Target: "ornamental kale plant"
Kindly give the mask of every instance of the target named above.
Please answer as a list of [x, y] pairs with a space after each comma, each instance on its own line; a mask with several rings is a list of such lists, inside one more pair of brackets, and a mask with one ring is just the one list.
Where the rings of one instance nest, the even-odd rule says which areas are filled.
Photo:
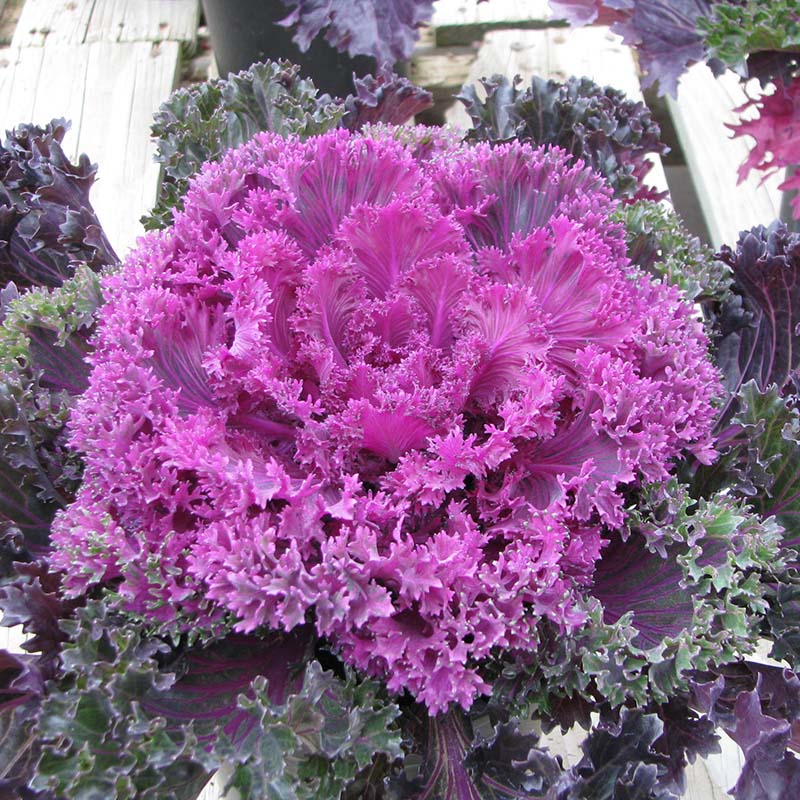
[[[25, 653], [0, 653], [0, 795], [48, 800], [84, 797], [187, 800], [222, 766], [243, 799], [593, 798], [670, 800], [684, 792], [686, 764], [716, 750], [718, 727], [732, 735], [746, 754], [736, 800], [794, 796], [800, 774], [792, 732], [800, 721], [800, 683], [793, 672], [745, 660], [763, 635], [786, 665], [798, 666], [797, 371], [800, 348], [800, 238], [780, 226], [753, 229], [715, 258], [657, 203], [618, 204], [612, 185], [564, 150], [521, 142], [465, 143], [446, 130], [361, 123], [407, 113], [417, 95], [379, 75], [343, 105], [319, 98], [282, 68], [266, 65], [241, 79], [182, 96], [159, 117], [162, 154], [175, 177], [165, 214], [120, 266], [107, 250], [75, 245], [76, 197], [67, 191], [48, 213], [63, 235], [36, 242], [38, 260], [60, 264], [55, 284], [24, 289], [27, 259], [7, 260], [19, 285], [2, 290], [0, 474], [0, 602], [4, 624], [25, 627]], [[577, 763], [566, 769], [527, 721], [546, 731], [580, 724], [588, 731]], [[60, 159], [58, 149], [7, 147], [10, 177], [32, 154], [45, 186]], [[225, 114], [234, 139], [271, 121], [274, 126], [224, 154]], [[93, 221], [86, 194], [78, 194], [81, 221]], [[103, 242], [92, 222], [81, 241]]]
[[595, 174], [566, 164], [564, 154], [517, 145], [468, 147], [437, 139], [426, 149], [388, 129], [364, 136], [338, 131], [304, 141], [260, 135], [200, 175], [169, 232], [147, 240], [107, 282], [92, 376], [71, 421], [73, 446], [85, 454], [85, 478], [78, 500], [54, 523], [54, 566], [64, 570], [67, 592], [83, 594], [91, 584], [115, 581], [125, 609], [141, 618], [186, 629], [213, 625], [224, 613], [242, 633], [264, 627], [288, 632], [310, 620], [346, 662], [384, 681], [391, 692], [407, 690], [436, 715], [454, 701], [466, 709], [488, 688], [479, 665], [495, 651], [535, 649], [542, 619], [570, 632], [586, 620], [581, 600], [609, 534], [625, 522], [625, 491], [668, 477], [672, 459], [686, 451], [707, 462], [718, 382], [701, 329], [676, 291], [628, 270], [621, 229], [610, 224], [610, 192]]

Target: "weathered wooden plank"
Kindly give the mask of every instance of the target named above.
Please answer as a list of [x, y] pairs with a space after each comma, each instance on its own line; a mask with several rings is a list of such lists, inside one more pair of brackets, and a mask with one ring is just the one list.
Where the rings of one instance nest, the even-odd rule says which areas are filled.
[[[465, 82], [477, 84], [481, 78], [501, 74], [511, 78], [519, 74], [525, 84], [535, 75], [562, 81], [572, 75], [589, 77], [600, 85], [609, 85], [622, 90], [632, 99], [643, 100], [635, 62], [629, 48], [606, 27], [596, 26], [569, 31], [558, 29], [536, 30], [494, 31], [487, 34], [469, 71]], [[648, 183], [661, 190], [667, 190], [666, 177], [660, 159], [653, 157], [654, 166], [648, 175]], [[462, 129], [469, 127], [469, 118], [461, 104], [457, 104], [447, 112], [447, 122]]]
[[138, 219], [152, 206], [157, 193], [160, 169], [153, 159], [155, 149], [149, 138], [152, 115], [167, 97], [176, 83], [180, 56], [179, 42], [97, 43], [83, 45], [57, 43], [8, 51], [8, 66], [0, 72], [0, 107], [4, 112], [3, 123], [7, 128], [23, 122], [45, 123], [54, 117], [65, 117], [73, 124], [64, 141], [65, 152], [72, 158], [84, 151], [99, 166], [98, 181], [92, 191], [92, 200], [111, 242], [121, 252], [131, 245], [142, 231]]
[[40, 125], [44, 125], [53, 118], [64, 117], [72, 124], [65, 137], [63, 143], [65, 154], [73, 161], [78, 154], [78, 141], [85, 95], [84, 87], [88, 60], [88, 48], [83, 45], [75, 45], [63, 43], [52, 43], [43, 48], [28, 48], [42, 52], [42, 65], [35, 93], [33, 111], [33, 121]]
[[36, 47], [55, 42], [79, 44], [84, 42], [92, 12], [98, 0], [26, 0], [12, 40], [12, 46], [21, 47]]
[[783, 178], [777, 175], [761, 184], [761, 173], [754, 172], [741, 184], [737, 184], [737, 169], [750, 152], [751, 140], [743, 138], [732, 139], [729, 129], [723, 124], [736, 122], [737, 116], [732, 110], [747, 101], [747, 96], [737, 77], [729, 72], [716, 79], [705, 65], [699, 64], [689, 69], [680, 82], [677, 101], [667, 97], [669, 108], [701, 206], [713, 245], [735, 244], [740, 231], [758, 224], [768, 224], [778, 217], [781, 197], [777, 187]]
[[434, 7], [434, 14], [431, 23], [435, 30], [436, 43], [440, 46], [465, 45], [478, 40], [486, 33], [492, 30], [512, 28], [516, 29], [539, 28], [555, 25], [563, 25], [563, 21], [551, 19], [552, 13], [547, 0], [491, 0], [491, 2], [478, 2], [478, 0], [438, 0]]
[[17, 125], [34, 121], [34, 107], [43, 57], [42, 48], [30, 48], [24, 49], [8, 48], [0, 61], [0, 132], [13, 128]]
[[86, 42], [105, 41], [123, 42], [144, 41], [168, 41], [195, 42], [199, 20], [199, 0], [104, 0], [95, 4], [86, 35]]
[[78, 147], [99, 164], [98, 181], [93, 189], [92, 203], [111, 242], [121, 256], [142, 232], [138, 219], [154, 204], [161, 169], [152, 159], [155, 151], [149, 137], [152, 115], [168, 96], [177, 78], [180, 45], [176, 42], [150, 43], [146, 42], [126, 43], [96, 42], [85, 46], [89, 49], [84, 102]]

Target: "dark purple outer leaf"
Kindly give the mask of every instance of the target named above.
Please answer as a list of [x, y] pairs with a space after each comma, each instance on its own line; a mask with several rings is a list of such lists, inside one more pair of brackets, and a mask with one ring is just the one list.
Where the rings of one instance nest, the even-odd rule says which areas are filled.
[[722, 727], [743, 750], [745, 761], [741, 775], [732, 792], [735, 800], [783, 800], [800, 796], [800, 761], [787, 747], [797, 750], [800, 745], [800, 680], [791, 670], [760, 664], [741, 663], [728, 666], [711, 675], [699, 676], [693, 688], [692, 704], [707, 713], [710, 719]]
[[723, 373], [727, 390], [734, 395], [746, 381], [754, 379], [762, 392], [773, 383], [782, 388], [792, 373], [800, 366], [800, 337], [797, 332], [800, 321], [800, 234], [790, 233], [782, 223], [775, 222], [768, 228], [759, 226], [741, 234], [735, 250], [727, 246], [722, 246], [719, 258], [732, 268], [734, 280], [731, 299], [723, 305], [717, 323], [720, 329], [720, 337], [717, 343], [717, 363]]
[[143, 702], [143, 709], [149, 716], [164, 716], [173, 724], [181, 725], [193, 722], [198, 736], [212, 740], [221, 728], [234, 745], [251, 735], [257, 719], [237, 705], [239, 695], [247, 693], [254, 678], [260, 675], [267, 677], [270, 700], [277, 704], [284, 702], [289, 693], [299, 688], [303, 678], [302, 666], [308, 657], [312, 633], [306, 628], [298, 628], [290, 634], [271, 633], [264, 637], [232, 635], [219, 643], [189, 651], [180, 662], [183, 674], [169, 690], [153, 694]]
[[350, 130], [358, 130], [366, 124], [383, 123], [401, 125], [432, 105], [433, 101], [431, 93], [415, 85], [387, 68], [382, 68], [376, 76], [369, 76], [353, 81], [357, 93], [345, 99], [345, 114], [342, 120], [342, 125]]
[[623, 709], [618, 722], [603, 724], [588, 737], [582, 745], [584, 756], [572, 771], [578, 778], [567, 797], [589, 800], [672, 800], [676, 796], [658, 783], [658, 776], [664, 769], [667, 759], [653, 748], [663, 731], [663, 723], [655, 714], [646, 714], [639, 710]]
[[692, 597], [681, 584], [684, 576], [683, 571], [674, 558], [664, 558], [649, 551], [642, 536], [635, 533], [624, 543], [619, 536], [613, 537], [598, 563], [592, 593], [602, 602], [605, 622], [614, 623], [624, 614], [632, 610], [634, 616], [633, 623], [639, 633], [636, 643], [644, 649], [657, 644], [665, 637], [673, 637], [691, 625], [693, 617]]
[[44, 687], [44, 678], [31, 657], [9, 653], [0, 649], [0, 800], [51, 800], [51, 795], [38, 793], [28, 789], [26, 785], [31, 777], [39, 754], [39, 745], [36, 734], [36, 720]]
[[61, 575], [50, 570], [45, 559], [17, 565], [18, 579], [0, 588], [0, 608], [3, 626], [22, 625], [26, 638], [22, 648], [28, 653], [37, 654], [36, 666], [45, 679], [53, 679], [56, 675], [61, 647], [68, 638], [61, 625], [64, 620], [72, 618], [77, 608], [83, 605], [85, 599], [65, 600], [61, 591]]
[[665, 771], [660, 777], [660, 783], [673, 792], [680, 795], [685, 791], [686, 785], [685, 769], [688, 763], [693, 763], [698, 756], [704, 758], [714, 753], [720, 752], [719, 737], [715, 732], [715, 724], [705, 716], [698, 715], [689, 705], [686, 696], [678, 696], [657, 707], [656, 711], [664, 726], [662, 734], [652, 747], [655, 751], [666, 756], [668, 760]]
[[65, 392], [72, 396], [80, 395], [87, 388], [90, 369], [84, 358], [92, 351], [88, 343], [90, 333], [84, 330], [83, 335], [73, 335], [62, 345], [57, 344], [55, 332], [43, 328], [31, 326], [29, 330], [30, 341], [29, 350], [34, 368], [38, 374], [40, 387], [55, 392]]
[[57, 507], [50, 503], [41, 501], [34, 493], [23, 488], [28, 476], [24, 471], [15, 469], [5, 461], [0, 461], [0, 532], [5, 536], [17, 532], [21, 535], [24, 547], [31, 554], [41, 553], [48, 547], [49, 541], [50, 524]]
[[643, 86], [647, 87], [657, 82], [660, 94], [676, 95], [679, 78], [690, 64], [704, 60], [706, 52], [703, 36], [696, 26], [698, 18], [709, 14], [714, 3], [709, 0], [636, 0], [631, 11], [626, 12], [626, 18], [614, 25], [613, 30], [623, 36], [624, 43], [636, 47], [644, 75]]
[[8, 134], [0, 149], [0, 283], [12, 280], [20, 286], [58, 286], [73, 273], [75, 263], [84, 262], [96, 269], [119, 260], [105, 237], [89, 200], [89, 193], [95, 179], [96, 168], [84, 154], [75, 165], [67, 159], [60, 145], [70, 123], [58, 118], [43, 128], [33, 125], [23, 125]]
[[293, 11], [281, 24], [288, 27], [296, 26], [294, 40], [301, 50], [306, 51], [312, 40], [324, 30], [326, 42], [341, 51], [347, 50], [351, 56], [366, 55], [375, 57], [380, 64], [385, 62], [392, 63], [409, 58], [419, 34], [418, 30], [421, 24], [430, 20], [433, 12], [433, 0], [283, 0], [285, 5]]
[[466, 759], [465, 765], [478, 776], [478, 783], [497, 791], [500, 796], [541, 797], [562, 778], [563, 767], [560, 761], [538, 746], [538, 736], [533, 733], [522, 733], [516, 720], [496, 725], [492, 738], [484, 741], [478, 740]]

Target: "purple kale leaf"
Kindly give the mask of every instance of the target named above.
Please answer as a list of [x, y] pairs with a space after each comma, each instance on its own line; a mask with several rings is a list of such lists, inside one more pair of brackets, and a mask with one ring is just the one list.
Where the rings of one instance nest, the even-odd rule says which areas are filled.
[[41, 672], [37, 660], [30, 656], [0, 650], [0, 800], [55, 800], [49, 792], [37, 792], [27, 787], [33, 775], [41, 750], [36, 733], [45, 681], [48, 676]]
[[376, 58], [379, 64], [386, 62], [390, 64], [409, 58], [419, 34], [419, 27], [431, 18], [433, 11], [433, 0], [282, 0], [293, 11], [280, 23], [288, 27], [295, 26], [294, 42], [305, 52], [312, 42], [323, 30], [326, 41], [341, 52], [347, 50], [351, 56], [366, 55]]
[[694, 479], [695, 491], [701, 493], [732, 486], [741, 495], [750, 497], [762, 514], [776, 514], [789, 531], [787, 543], [800, 542], [800, 535], [795, 518], [800, 510], [798, 502], [800, 453], [791, 431], [798, 427], [796, 405], [796, 376], [800, 361], [800, 235], [789, 232], [783, 224], [777, 222], [767, 228], [760, 226], [742, 233], [735, 248], [723, 247], [719, 256], [732, 270], [732, 284], [722, 298], [710, 298], [701, 303], [714, 333], [717, 364], [725, 382], [725, 401], [717, 417], [718, 445], [722, 455], [713, 465], [698, 469]]
[[605, 23], [614, 22], [612, 30], [622, 36], [625, 43], [636, 48], [644, 75], [643, 86], [647, 87], [657, 82], [661, 94], [676, 94], [679, 78], [689, 65], [704, 60], [707, 54], [705, 39], [699, 27], [700, 21], [710, 15], [716, 0], [550, 0], [554, 13], [569, 20], [573, 25], [582, 25], [600, 20]]
[[659, 782], [679, 796], [686, 791], [686, 779], [685, 770], [689, 762], [693, 764], [697, 757], [703, 758], [720, 751], [719, 738], [715, 731], [715, 725], [707, 716], [698, 714], [689, 704], [688, 697], [682, 692], [654, 709], [663, 723], [663, 734], [654, 742], [653, 749], [667, 757], [664, 772], [659, 775]]
[[68, 160], [60, 146], [69, 124], [58, 118], [43, 128], [32, 125], [22, 125], [7, 134], [6, 140], [0, 146], [0, 285], [12, 280], [20, 286], [57, 286], [74, 273], [76, 263], [86, 263], [95, 269], [117, 262], [117, 257], [105, 236], [89, 200], [89, 193], [95, 179], [96, 168], [84, 154], [75, 165]]
[[636, 0], [623, 20], [614, 25], [613, 30], [623, 36], [624, 43], [635, 47], [644, 73], [643, 86], [648, 87], [657, 82], [661, 94], [677, 94], [678, 80], [689, 65], [705, 59], [706, 47], [702, 33], [698, 30], [698, 19], [709, 14], [714, 2], [710, 0]]
[[368, 76], [354, 81], [356, 93], [345, 99], [345, 114], [342, 120], [342, 125], [351, 130], [358, 130], [366, 124], [381, 123], [401, 125], [432, 105], [432, 97], [431, 93], [419, 87], [385, 67], [375, 76]]
[[745, 382], [754, 379], [761, 392], [774, 383], [781, 389], [800, 364], [800, 240], [800, 234], [790, 232], [782, 223], [777, 222], [768, 227], [759, 226], [741, 233], [735, 248], [723, 246], [718, 257], [731, 268], [733, 277], [731, 293], [719, 310], [707, 307], [719, 332], [716, 344], [718, 365], [722, 371], [728, 392], [734, 396]]
[[711, 673], [697, 676], [693, 686], [692, 704], [703, 711], [739, 745], [744, 755], [744, 766], [737, 782], [731, 792], [735, 800], [778, 800], [797, 796], [800, 791], [800, 760], [794, 754], [800, 744], [800, 679], [790, 670], [772, 666], [740, 662]]
[[79, 456], [67, 447], [64, 425], [74, 398], [86, 388], [89, 371], [86, 361], [95, 313], [101, 302], [98, 276], [84, 265], [62, 287], [42, 288], [26, 292], [8, 305], [0, 338], [0, 522], [0, 531], [15, 530], [21, 535], [21, 547], [32, 557], [45, 555], [49, 540], [49, 528], [55, 511], [71, 501], [80, 482], [81, 464]]

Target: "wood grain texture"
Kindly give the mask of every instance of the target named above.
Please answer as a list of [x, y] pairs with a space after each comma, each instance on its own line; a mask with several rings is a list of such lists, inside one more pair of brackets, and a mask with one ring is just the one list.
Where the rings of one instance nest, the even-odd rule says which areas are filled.
[[12, 42], [15, 47], [38, 47], [53, 43], [82, 44], [92, 42], [176, 41], [193, 42], [196, 38], [199, 15], [199, 0], [26, 0]]
[[176, 81], [180, 46], [177, 42], [150, 43], [146, 42], [122, 43], [99, 42], [83, 46], [88, 50], [83, 108], [77, 150], [87, 153], [99, 165], [98, 180], [92, 191], [92, 202], [105, 231], [121, 257], [143, 232], [138, 220], [152, 205], [156, 198], [161, 168], [152, 160], [156, 150], [149, 137], [152, 115], [169, 95]]
[[197, 0], [98, 0], [91, 16], [86, 35], [86, 42], [103, 41], [127, 42], [142, 41], [169, 41], [192, 42], [196, 39], [199, 20], [199, 5]]
[[34, 108], [39, 77], [42, 68], [43, 52], [42, 48], [31, 48], [21, 49], [12, 47], [4, 50], [0, 59], [0, 131], [4, 132], [15, 127], [19, 124], [33, 122]]
[[12, 41], [12, 46], [21, 47], [39, 47], [48, 42], [83, 44], [95, 3], [102, 0], [26, 0]]
[[[689, 69], [680, 81], [677, 100], [668, 97], [667, 102], [705, 218], [713, 246], [735, 244], [740, 231], [758, 224], [768, 224], [778, 217], [782, 195], [776, 187], [784, 180], [782, 175], [774, 176], [761, 184], [762, 174], [754, 171], [741, 185], [737, 181], [737, 169], [748, 155], [752, 142], [749, 137], [731, 138], [731, 131], [724, 124], [736, 122], [737, 116], [733, 110], [747, 101], [747, 96], [736, 75], [729, 72], [717, 79], [703, 63]], [[751, 92], [758, 93], [757, 85], [752, 85]]]
[[[39, 82], [35, 94], [32, 120], [41, 126], [53, 118], [63, 117], [71, 122], [71, 126], [64, 139], [63, 145], [65, 153], [73, 162], [79, 154], [78, 141], [86, 98], [85, 82], [90, 48], [63, 43], [52, 43], [43, 48], [39, 48], [42, 54], [42, 65], [39, 75]], [[70, 65], [69, 69], [64, 68], [65, 63]]]

